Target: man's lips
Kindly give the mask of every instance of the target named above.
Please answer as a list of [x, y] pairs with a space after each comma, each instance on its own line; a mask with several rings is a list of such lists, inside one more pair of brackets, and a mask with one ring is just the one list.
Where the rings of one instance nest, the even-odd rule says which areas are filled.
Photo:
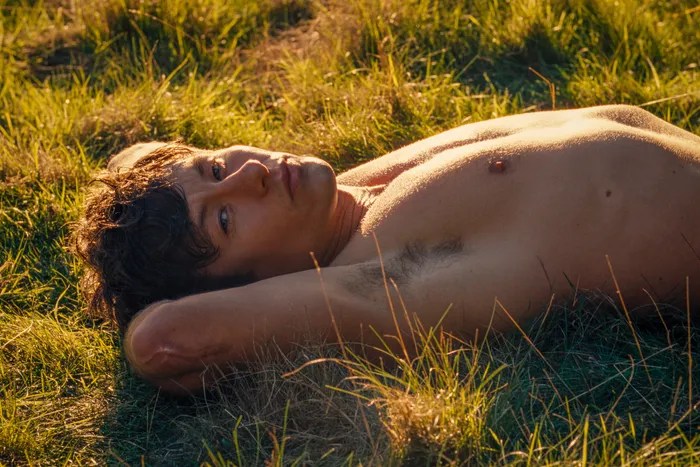
[[294, 160], [294, 163], [290, 165], [288, 163], [287, 165], [289, 173], [289, 184], [290, 192], [293, 199], [300, 181], [300, 172], [301, 168]]
[[298, 170], [298, 166], [288, 164], [288, 159], [286, 158], [281, 161], [280, 165], [281, 175], [281, 180], [291, 199], [294, 200], [294, 194], [296, 190], [298, 183], [299, 175]]

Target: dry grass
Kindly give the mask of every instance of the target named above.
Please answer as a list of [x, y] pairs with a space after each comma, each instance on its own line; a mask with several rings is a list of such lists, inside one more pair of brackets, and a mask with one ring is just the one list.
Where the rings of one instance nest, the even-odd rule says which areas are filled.
[[101, 464], [338, 465], [449, 464], [700, 464], [698, 399], [700, 348], [696, 326], [686, 320], [686, 311], [662, 306], [663, 318], [629, 322], [615, 301], [591, 293], [555, 304], [538, 321], [513, 334], [466, 343], [416, 326], [417, 355], [414, 359], [384, 348], [383, 364], [310, 341], [287, 357], [270, 348], [246, 368], [226, 369], [228, 380], [207, 396], [185, 400], [168, 398], [132, 376], [121, 358], [117, 334], [85, 317], [77, 283], [81, 268], [65, 244], [70, 224], [77, 217], [84, 187], [109, 155], [137, 141], [180, 138], [205, 148], [240, 143], [319, 155], [341, 169], [452, 126], [520, 112], [613, 103], [634, 103], [687, 130], [700, 134], [700, 73], [695, 51], [700, 48], [699, 10], [691, 1], [575, 0], [560, 1], [300, 0], [36, 1], [12, 0], [0, 6], [0, 463], [12, 465]]

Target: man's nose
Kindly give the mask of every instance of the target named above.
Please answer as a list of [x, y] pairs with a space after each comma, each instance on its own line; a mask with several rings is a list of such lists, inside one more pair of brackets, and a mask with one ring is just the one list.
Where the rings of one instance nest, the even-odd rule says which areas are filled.
[[261, 162], [254, 159], [250, 159], [243, 164], [239, 169], [234, 172], [227, 175], [221, 182], [216, 185], [216, 191], [224, 195], [235, 195], [259, 197], [264, 196], [267, 192], [270, 173], [269, 169]]

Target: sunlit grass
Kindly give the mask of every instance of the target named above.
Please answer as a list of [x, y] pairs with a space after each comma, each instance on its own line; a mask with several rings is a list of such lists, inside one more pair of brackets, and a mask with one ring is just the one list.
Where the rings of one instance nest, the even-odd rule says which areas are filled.
[[455, 125], [521, 112], [613, 103], [634, 103], [687, 130], [700, 134], [700, 64], [694, 51], [700, 49], [700, 11], [692, 1], [572, 0], [565, 1], [295, 0], [43, 1], [11, 0], [0, 7], [0, 463], [58, 465], [66, 463], [189, 464], [236, 465], [314, 463], [333, 465], [506, 463], [511, 464], [699, 464], [700, 339], [683, 310], [660, 306], [664, 319], [627, 320], [619, 302], [587, 293], [555, 303], [534, 323], [525, 323], [518, 333], [464, 341], [412, 323], [414, 335], [404, 337], [404, 348], [387, 336], [381, 365], [353, 347], [342, 349], [309, 342], [287, 357], [270, 348], [246, 368], [231, 369], [227, 381], [205, 397], [181, 400], [167, 398], [131, 375], [122, 360], [117, 333], [85, 316], [79, 286], [80, 266], [71, 254], [67, 234], [77, 216], [84, 188], [109, 155], [137, 141], [181, 139], [207, 148], [239, 143], [322, 156], [340, 170]]

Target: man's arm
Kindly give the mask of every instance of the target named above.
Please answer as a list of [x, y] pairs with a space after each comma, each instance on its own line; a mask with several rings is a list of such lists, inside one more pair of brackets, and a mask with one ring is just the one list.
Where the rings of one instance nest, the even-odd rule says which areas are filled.
[[[513, 304], [515, 309], [527, 311], [528, 294], [514, 285], [501, 290], [501, 284], [516, 280], [520, 271], [512, 266], [520, 250], [499, 246], [496, 253], [487, 248], [470, 255], [470, 261], [448, 261], [439, 267], [429, 268], [399, 285], [400, 298], [390, 281], [404, 276], [395, 267], [402, 259], [387, 257], [386, 284], [378, 260], [345, 266], [332, 266], [321, 269], [321, 280], [317, 271], [309, 270], [275, 277], [241, 287], [210, 292], [153, 304], [135, 317], [128, 330], [124, 342], [125, 353], [134, 370], [145, 379], [169, 392], [184, 394], [202, 390], [203, 386], [217, 379], [216, 367], [254, 360], [258, 347], [271, 342], [286, 353], [305, 337], [320, 338], [334, 343], [339, 335], [344, 342], [362, 342], [377, 346], [376, 335], [386, 337], [411, 332], [405, 316], [419, 316], [421, 325], [427, 328], [442, 322], [442, 326], [452, 332], [470, 334], [477, 329], [505, 329], [507, 325], [500, 316], [492, 317], [494, 297], [502, 291], [505, 303]], [[390, 337], [383, 342], [393, 347], [397, 341]], [[391, 297], [394, 315], [389, 304], [386, 286]], [[475, 285], [466, 295], [465, 285]]]
[[272, 278], [241, 287], [210, 292], [153, 304], [135, 317], [127, 332], [124, 344], [126, 355], [135, 371], [144, 378], [170, 392], [183, 393], [202, 388], [202, 375], [208, 367], [248, 361], [254, 358], [258, 345], [273, 343], [286, 352], [305, 335], [316, 335], [336, 341], [335, 325], [345, 340], [360, 340], [361, 323], [366, 322], [381, 327], [387, 324], [378, 307], [371, 300], [349, 292], [341, 279], [353, 266], [323, 268], [323, 285], [316, 270], [310, 270]]

